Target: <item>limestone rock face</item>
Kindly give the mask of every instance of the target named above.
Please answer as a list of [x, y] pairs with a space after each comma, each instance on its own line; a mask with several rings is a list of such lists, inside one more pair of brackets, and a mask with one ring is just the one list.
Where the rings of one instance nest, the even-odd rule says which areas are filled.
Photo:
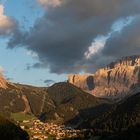
[[70, 74], [69, 76], [68, 74], [68, 79], [69, 83], [71, 83], [75, 85], [76, 85], [76, 86], [88, 91], [93, 89], [94, 87], [94, 81], [93, 77], [94, 79], [93, 75], [87, 74]]
[[2, 75], [1, 73], [0, 76], [0, 88], [5, 88], [6, 90], [8, 82], [6, 81]]
[[85, 74], [81, 75], [77, 74], [72, 74], [68, 76], [68, 81], [73, 84], [94, 95], [94, 96], [101, 97], [121, 98], [122, 98], [131, 93], [132, 95], [133, 93], [133, 91], [140, 91], [140, 56], [133, 56], [129, 57], [125, 57], [120, 60], [117, 61], [112, 63], [104, 68], [97, 70], [95, 74]]

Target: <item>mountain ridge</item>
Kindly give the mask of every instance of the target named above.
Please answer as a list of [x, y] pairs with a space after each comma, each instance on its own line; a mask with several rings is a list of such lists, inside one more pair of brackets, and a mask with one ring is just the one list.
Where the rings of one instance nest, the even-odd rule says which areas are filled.
[[136, 56], [128, 56], [111, 63], [105, 67], [98, 70], [93, 74], [72, 74], [68, 75], [68, 82], [84, 90], [85, 91], [90, 93], [98, 97], [112, 98], [117, 99], [117, 98], [121, 99], [128, 95], [128, 93], [139, 87], [138, 85], [140, 85], [140, 56], [138, 55], [134, 55]]
[[[98, 93], [102, 95], [105, 90], [105, 87], [110, 88], [116, 86], [116, 89], [126, 86], [127, 90], [122, 93], [121, 100], [117, 100], [117, 103], [107, 98], [100, 98], [105, 96], [97, 97], [84, 91], [80, 88], [74, 85], [69, 82], [64, 82], [56, 83], [49, 87], [36, 87], [27, 85], [15, 84], [9, 82], [2, 77], [2, 81], [4, 81], [7, 86], [1, 86], [0, 91], [0, 113], [10, 118], [12, 113], [19, 113], [32, 114], [39, 118], [42, 122], [52, 122], [58, 124], [63, 124], [69, 126], [73, 128], [92, 129], [94, 133], [93, 136], [102, 136], [105, 132], [109, 136], [126, 135], [128, 136], [129, 131], [132, 130], [132, 135], [139, 126], [140, 122], [140, 104], [140, 100], [139, 71], [139, 64], [134, 64], [134, 62], [131, 63], [131, 59], [126, 62], [117, 62], [113, 67], [109, 68], [105, 68], [98, 70], [95, 74], [89, 75], [91, 74], [82, 75], [83, 83], [79, 83], [79, 85], [84, 87], [86, 84], [86, 90], [90, 90], [94, 89], [98, 90]], [[76, 82], [82, 79], [80, 74], [78, 78], [77, 75], [73, 76], [75, 77], [70, 77], [71, 82]], [[110, 72], [110, 78], [108, 78], [108, 72]], [[125, 79], [126, 83], [124, 81], [124, 74], [127, 79]], [[92, 80], [95, 84], [93, 85], [91, 84]], [[116, 76], [114, 79], [113, 77], [116, 72]], [[114, 92], [111, 97], [115, 96]], [[74, 79], [77, 78], [77, 81]]]
[[0, 88], [0, 113], [10, 117], [11, 113], [15, 113], [20, 112], [27, 114], [33, 114], [37, 117], [38, 117], [43, 121], [56, 121], [54, 122], [63, 124], [68, 121], [72, 119], [78, 112], [79, 114], [79, 110], [87, 108], [97, 106], [95, 105], [101, 104], [108, 101], [94, 97], [94, 96], [87, 93], [73, 85], [69, 83], [64, 82], [58, 83], [57, 83], [48, 88], [36, 87], [17, 84], [10, 85], [10, 83], [7, 88]]

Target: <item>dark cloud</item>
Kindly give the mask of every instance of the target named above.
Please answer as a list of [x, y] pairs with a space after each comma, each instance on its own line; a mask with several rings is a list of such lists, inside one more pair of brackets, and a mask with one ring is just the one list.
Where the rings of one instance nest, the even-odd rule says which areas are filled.
[[[95, 38], [99, 35], [104, 35], [108, 34], [111, 30], [112, 24], [119, 19], [124, 18], [131, 16], [138, 15], [140, 12], [140, 1], [138, 0], [94, 0], [75, 0], [77, 1], [69, 0], [62, 0], [60, 5], [55, 7], [47, 7], [45, 14], [41, 17], [37, 19], [34, 25], [28, 33], [24, 33], [17, 29], [14, 33], [9, 43], [9, 47], [12, 48], [16, 46], [22, 46], [29, 50], [33, 51], [33, 52], [37, 53], [39, 59], [39, 63], [34, 64], [33, 67], [38, 68], [42, 67], [45, 68], [49, 68], [51, 72], [57, 73], [61, 73], [78, 72], [83, 69], [88, 71], [95, 67], [91, 66], [92, 65], [99, 66], [106, 61], [111, 60], [114, 55], [110, 55], [112, 49], [115, 51], [116, 48], [110, 48], [112, 43], [112, 39], [118, 36], [118, 42], [120, 38], [118, 35], [113, 34], [110, 39], [111, 41], [108, 40], [106, 45], [102, 53], [94, 55], [92, 60], [85, 60], [84, 53], [87, 51], [93, 40]], [[81, 68], [82, 64], [84, 66]], [[108, 47], [108, 43], [110, 44]]]
[[114, 32], [107, 41], [103, 49], [99, 55], [98, 53], [98, 61], [102, 61], [98, 63], [103, 66], [103, 65], [108, 63], [117, 59], [119, 59], [124, 56], [139, 55], [140, 55], [140, 22], [140, 16], [139, 16], [135, 18], [131, 24], [127, 26], [120, 32]]
[[102, 67], [110, 63], [111, 62], [121, 58], [125, 56], [138, 55], [140, 55], [140, 27], [139, 29], [140, 23], [140, 16], [136, 16], [132, 22], [128, 25], [124, 27], [121, 31], [122, 32], [113, 32], [107, 40], [105, 44], [105, 45], [101, 51], [93, 55], [89, 60], [84, 62], [84, 64], [91, 66], [93, 64], [95, 67], [88, 68], [87, 71], [91, 72], [92, 70], [97, 68]]
[[120, 57], [126, 55], [131, 55], [140, 54], [140, 27], [139, 29], [140, 25], [140, 17], [137, 17], [132, 23], [124, 28], [121, 32], [117, 32], [113, 33], [109, 39], [108, 39], [104, 48], [102, 52], [103, 54], [107, 56], [110, 55], [108, 56]]
[[48, 86], [49, 86], [55, 83], [55, 81], [51, 80], [45, 80], [44, 83]]
[[44, 83], [49, 83], [47, 82], [51, 83], [55, 81], [52, 80], [45, 80]]

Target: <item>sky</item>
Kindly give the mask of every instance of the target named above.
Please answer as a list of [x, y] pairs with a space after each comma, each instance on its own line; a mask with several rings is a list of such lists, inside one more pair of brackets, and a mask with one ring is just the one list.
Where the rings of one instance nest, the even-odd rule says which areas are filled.
[[0, 0], [0, 69], [8, 80], [15, 82], [39, 86], [47, 86], [55, 82], [66, 81], [67, 79], [67, 74], [72, 73], [93, 73], [98, 69], [124, 56], [136, 55], [140, 54], [140, 1], [138, 0], [90, 0], [38, 0]]
[[[0, 39], [0, 66], [3, 68], [5, 77], [9, 80], [13, 82], [27, 84], [38, 86], [46, 86], [54, 82], [65, 81], [66, 79], [66, 75], [62, 74], [61, 76], [56, 74], [49, 73], [49, 69], [35, 69], [27, 70], [27, 66], [36, 62], [36, 58], [33, 57], [31, 52], [23, 48], [12, 49], [8, 48], [7, 49], [7, 44], [9, 37], [10, 36], [1, 36]], [[20, 26], [22, 26], [27, 30], [33, 26], [35, 20], [43, 14], [44, 10], [41, 6], [36, 4], [38, 3], [31, 0], [9, 0], [4, 3], [5, 10], [4, 11], [6, 16], [9, 16], [15, 18], [20, 24]], [[5, 1], [1, 1], [1, 5], [3, 2]]]

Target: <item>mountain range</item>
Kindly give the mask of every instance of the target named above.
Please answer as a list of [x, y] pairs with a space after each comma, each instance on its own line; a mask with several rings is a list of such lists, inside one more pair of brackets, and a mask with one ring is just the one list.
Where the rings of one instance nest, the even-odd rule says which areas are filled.
[[126, 96], [137, 92], [140, 90], [140, 56], [131, 56], [127, 57], [123, 57], [123, 58], [112, 63], [98, 70], [93, 74], [70, 74], [68, 77], [68, 82], [72, 84], [97, 97], [107, 98], [114, 99], [122, 99]]
[[82, 75], [76, 74], [69, 75], [68, 82], [55, 83], [55, 84], [49, 87], [36, 87], [27, 85], [23, 85], [9, 82], [0, 74], [0, 114], [11, 120], [11, 114], [19, 112], [26, 114], [31, 114], [37, 117], [44, 122], [53, 122], [57, 124], [64, 124], [71, 127], [82, 129], [93, 129], [92, 134], [94, 138], [98, 137], [99, 140], [120, 139], [129, 139], [131, 140], [140, 138], [140, 92], [139, 88], [140, 80], [140, 56], [133, 56], [129, 57], [125, 57], [117, 61], [110, 64], [104, 68], [100, 69], [94, 74], [86, 74]]

